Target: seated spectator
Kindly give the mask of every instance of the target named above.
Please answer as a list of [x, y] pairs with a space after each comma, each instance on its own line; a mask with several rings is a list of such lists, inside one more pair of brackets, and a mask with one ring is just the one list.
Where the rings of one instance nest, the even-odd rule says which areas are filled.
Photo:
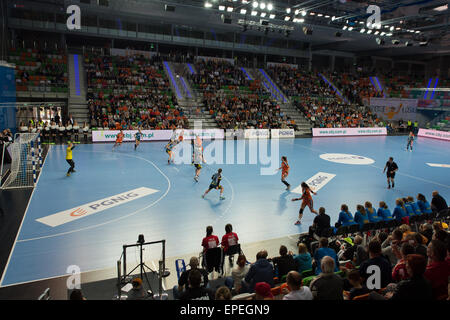
[[440, 230], [437, 230], [433, 233], [432, 240], [438, 240], [444, 243], [446, 243], [447, 237], [448, 237], [448, 233], [444, 230], [442, 229], [438, 229]]
[[310, 287], [314, 300], [343, 300], [343, 287], [344, 283], [342, 278], [334, 273], [334, 271], [336, 268], [335, 263], [335, 259], [325, 255], [321, 261], [321, 271], [320, 275], [311, 282]]
[[422, 214], [422, 210], [421, 212], [420, 208], [416, 202], [414, 202], [414, 198], [412, 196], [408, 196], [407, 198], [407, 202], [412, 208], [415, 215], [420, 215]]
[[398, 259], [396, 255], [395, 256], [394, 247], [395, 247], [400, 245], [403, 238], [403, 233], [397, 228], [393, 230], [392, 234], [388, 236], [388, 237], [382, 244], [382, 255], [386, 257], [389, 261], [391, 265], [395, 265], [398, 261]]
[[302, 276], [298, 272], [294, 271], [290, 271], [287, 275], [286, 283], [289, 289], [289, 293], [287, 289], [284, 292], [283, 300], [312, 300], [313, 298], [312, 294], [308, 286], [302, 286]]
[[412, 205], [409, 203], [407, 198], [403, 198], [404, 205], [406, 209], [407, 215], [411, 217], [412, 216], [416, 215], [416, 214]]
[[[238, 244], [238, 237], [236, 233], [232, 232], [232, 226], [231, 224], [227, 224], [225, 227], [225, 230], [226, 234], [222, 237], [221, 246], [223, 247], [224, 253], [225, 254], [227, 253], [228, 247], [233, 246]], [[230, 257], [230, 262], [231, 260], [231, 255]]]
[[127, 296], [127, 300], [144, 300], [148, 298], [148, 295], [144, 288], [143, 289], [142, 279], [138, 278], [134, 278], [132, 282], [132, 289], [128, 292]]
[[250, 292], [254, 292], [255, 284], [260, 282], [264, 282], [268, 283], [273, 288], [274, 280], [273, 282], [274, 270], [272, 265], [267, 259], [268, 254], [266, 250], [258, 252], [256, 259], [257, 261], [251, 265], [249, 271], [245, 277], [246, 284], [248, 284]]
[[419, 200], [416, 202], [422, 213], [428, 214], [432, 213], [432, 210], [430, 205], [426, 199], [424, 195], [419, 193], [417, 196], [417, 200]]
[[362, 262], [367, 260], [368, 258], [368, 254], [366, 248], [363, 244], [363, 239], [360, 235], [356, 235], [354, 241], [354, 246], [355, 250], [354, 254], [354, 258], [353, 260], [356, 266], [360, 266]]
[[359, 224], [360, 230], [362, 230], [364, 226], [364, 224], [370, 223], [368, 215], [365, 209], [362, 205], [357, 205], [357, 210], [355, 214], [355, 222]]
[[407, 211], [404, 205], [403, 199], [399, 198], [397, 199], [396, 200], [396, 206], [393, 213], [392, 217], [398, 221], [404, 221], [403, 219], [407, 217], [408, 217]]
[[371, 223], [376, 223], [382, 220], [382, 218], [378, 217], [376, 210], [373, 208], [371, 202], [367, 201], [366, 203], [365, 201], [365, 208], [368, 216]]
[[328, 247], [328, 239], [323, 237], [319, 241], [319, 247], [314, 254], [314, 262], [316, 266], [315, 272], [316, 276], [322, 272], [321, 267], [321, 260], [326, 256], [333, 258], [335, 262], [334, 264], [335, 268], [335, 272], [339, 271], [339, 267], [338, 269], [339, 264], [336, 252], [332, 249]]
[[439, 191], [433, 191], [432, 196], [433, 197], [431, 203], [431, 209], [436, 212], [441, 212], [445, 210], [448, 210], [448, 206], [446, 200], [437, 192]]
[[274, 297], [272, 293], [271, 292], [271, 285], [267, 283], [263, 282], [260, 282], [256, 283], [254, 288], [255, 294], [254, 300], [274, 300]]
[[428, 223], [423, 223], [425, 224], [420, 225], [419, 231], [421, 235], [425, 237], [427, 239], [427, 243], [425, 244], [429, 245], [427, 244], [432, 240], [433, 232], [433, 227], [432, 225]]
[[247, 261], [245, 255], [239, 255], [235, 268], [232, 269], [232, 273], [231, 277], [227, 277], [225, 280], [225, 284], [228, 288], [233, 289], [236, 294], [248, 292], [248, 288], [246, 284], [243, 280], [248, 273], [250, 267], [246, 263]]
[[419, 233], [415, 233], [412, 235], [407, 236], [406, 240], [414, 246], [416, 254], [420, 254], [427, 258], [427, 248], [426, 243], [427, 245], [428, 241], [424, 236]]
[[201, 268], [198, 268], [199, 264], [199, 261], [197, 257], [191, 257], [189, 265], [190, 269], [185, 271], [181, 274], [179, 279], [178, 281], [178, 285], [174, 286], [173, 290], [173, 294], [175, 299], [178, 299], [181, 293], [185, 290], [188, 285], [188, 281], [190, 272], [194, 270], [198, 270], [201, 274], [202, 275], [201, 286], [203, 287], [207, 287], [208, 285], [208, 275], [207, 271]]
[[307, 249], [307, 246], [303, 243], [299, 243], [298, 246], [298, 250], [299, 254], [295, 255], [294, 254], [294, 259], [297, 263], [298, 267], [298, 271], [300, 274], [304, 271], [313, 269], [312, 268], [312, 259], [310, 254]]
[[219, 241], [218, 237], [212, 234], [213, 232], [213, 228], [212, 226], [208, 226], [206, 229], [206, 237], [202, 239], [203, 252], [205, 253], [208, 249], [212, 249], [218, 247], [219, 245]]
[[199, 270], [193, 270], [189, 273], [188, 282], [188, 286], [184, 292], [180, 294], [179, 300], [214, 300], [214, 295], [212, 291], [208, 289], [201, 286], [202, 279], [202, 275]]
[[436, 240], [432, 240], [428, 246], [428, 252], [427, 250], [428, 260], [428, 264], [424, 276], [431, 283], [434, 299], [439, 298], [447, 294], [448, 279], [450, 275], [450, 266], [448, 260], [446, 260], [447, 252], [446, 245], [442, 241]]
[[371, 240], [368, 247], [369, 255], [369, 259], [360, 264], [360, 268], [359, 268], [361, 276], [364, 279], [365, 283], [372, 273], [367, 271], [368, 267], [375, 265], [379, 267], [381, 274], [380, 273], [381, 279], [381, 288], [379, 289], [386, 287], [392, 280], [392, 270], [391, 265], [387, 258], [385, 258], [382, 254], [381, 244], [376, 240]]
[[352, 214], [350, 213], [347, 205], [343, 204], [341, 207], [341, 212], [340, 212], [337, 224], [339, 225], [346, 226], [352, 225], [356, 223], [353, 218]]
[[280, 247], [279, 252], [280, 256], [279, 257], [275, 257], [271, 259], [277, 272], [279, 281], [281, 281], [282, 277], [288, 274], [289, 271], [293, 271], [298, 269], [298, 266], [296, 262], [293, 257], [292, 252], [288, 252], [287, 247], [283, 245], [281, 246]]
[[313, 223], [309, 230], [310, 235], [314, 237], [317, 241], [321, 237], [327, 236], [326, 232], [330, 229], [330, 218], [325, 212], [325, 208], [321, 207], [319, 209], [319, 214], [314, 218]]
[[232, 296], [231, 292], [227, 286], [222, 286], [217, 289], [215, 295], [215, 300], [232, 300]]
[[366, 288], [366, 287], [362, 285], [362, 279], [358, 270], [351, 270], [347, 276], [348, 281], [351, 286], [351, 288], [349, 292], [345, 297], [346, 300], [353, 300], [354, 297], [366, 294], [370, 292], [370, 290]]
[[392, 271], [392, 280], [395, 282], [399, 282], [410, 278], [410, 276], [407, 272], [406, 267], [406, 257], [410, 254], [415, 254], [415, 249], [410, 243], [406, 242], [404, 243], [403, 243], [401, 247], [400, 252], [395, 252], [398, 256], [398, 261], [396, 265], [394, 267]]

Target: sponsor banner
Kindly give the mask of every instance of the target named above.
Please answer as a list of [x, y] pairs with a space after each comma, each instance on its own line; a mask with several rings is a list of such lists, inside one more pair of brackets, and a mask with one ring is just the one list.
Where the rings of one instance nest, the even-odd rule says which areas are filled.
[[365, 157], [357, 155], [334, 153], [327, 153], [329, 154], [324, 154], [320, 155], [320, 158], [327, 161], [344, 164], [361, 165], [369, 165], [374, 163], [375, 161], [372, 159]]
[[232, 129], [227, 129], [225, 132], [225, 138], [228, 139], [235, 139], [233, 138], [240, 139], [244, 139], [245, 137], [244, 129], [240, 129], [236, 130]]
[[[170, 140], [173, 134], [173, 130], [141, 130], [142, 134], [141, 141], [161, 141]], [[95, 131], [92, 131], [92, 142], [115, 142], [117, 135], [120, 131], [118, 130], [99, 130]], [[139, 131], [135, 130], [124, 130], [124, 142], [131, 141], [135, 141], [135, 134]]]
[[[315, 175], [306, 181], [306, 184], [310, 187], [312, 191], [316, 192], [322, 188], [332, 180], [336, 175], [330, 173], [320, 172]], [[299, 186], [292, 190], [291, 192], [295, 193], [302, 194], [302, 189], [300, 184]]]
[[227, 62], [233, 65], [235, 64], [235, 60], [234, 59], [224, 58], [216, 57], [200, 56], [196, 56], [195, 59], [198, 60], [202, 60], [207, 62], [211, 61], [216, 62]]
[[223, 139], [225, 138], [225, 134], [223, 129], [192, 129], [194, 130], [188, 129], [179, 129], [175, 131], [177, 135], [178, 136], [183, 135], [183, 139], [186, 140], [190, 140], [195, 139], [197, 135], [198, 136], [203, 140], [218, 139]]
[[435, 130], [423, 129], [419, 129], [419, 131], [418, 136], [423, 137], [433, 138], [448, 141], [450, 141], [450, 132], [441, 131]]
[[384, 127], [377, 127], [373, 128], [313, 128], [313, 137], [320, 137], [341, 136], [360, 136], [383, 135], [387, 135], [387, 129]]
[[417, 114], [418, 99], [382, 98], [370, 98], [370, 107], [372, 112], [376, 113], [379, 118], [386, 120], [408, 120], [415, 121]]
[[267, 66], [270, 67], [282, 67], [286, 68], [286, 67], [294, 69], [298, 69], [298, 65], [296, 64], [279, 63], [273, 62], [267, 62]]
[[428, 166], [435, 167], [450, 168], [450, 164], [441, 164], [427, 163]]
[[270, 137], [270, 130], [268, 129], [247, 129], [244, 131], [245, 139], [259, 139], [257, 138], [269, 139]]
[[158, 190], [143, 187], [132, 190], [123, 193], [99, 200], [70, 209], [53, 214], [36, 220], [37, 221], [51, 227], [59, 226], [103, 211], [138, 199], [160, 191]]
[[295, 133], [294, 129], [271, 129], [271, 136], [273, 139], [284, 138], [295, 138]]
[[112, 48], [111, 51], [111, 55], [116, 56], [130, 56], [141, 55], [147, 58], [150, 58], [157, 55], [157, 53], [155, 52], [144, 51], [140, 50], [120, 49]]

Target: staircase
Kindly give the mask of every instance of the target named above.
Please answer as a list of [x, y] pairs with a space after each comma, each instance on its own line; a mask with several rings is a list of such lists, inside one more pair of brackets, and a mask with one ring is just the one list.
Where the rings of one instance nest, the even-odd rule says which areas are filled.
[[187, 77], [188, 74], [195, 71], [193, 66], [185, 63], [178, 63], [168, 62], [164, 61], [164, 69], [171, 85], [171, 87], [177, 96], [178, 106], [182, 108], [189, 121], [189, 127], [193, 129], [196, 125], [200, 122], [203, 129], [209, 129], [218, 128], [216, 121], [212, 116], [206, 113], [198, 112], [197, 109], [201, 110], [202, 105], [201, 97], [192, 89], [193, 87]]
[[243, 68], [243, 72], [248, 75], [250, 80], [260, 80], [267, 92], [271, 94], [272, 98], [276, 100], [280, 105], [280, 110], [291, 119], [293, 119], [297, 126], [298, 130], [295, 132], [296, 136], [308, 135], [311, 134], [311, 130], [312, 126], [310, 122], [295, 108], [289, 99], [272, 79], [265, 70], [261, 69], [247, 69]]
[[89, 122], [89, 112], [86, 99], [87, 86], [86, 75], [84, 67], [83, 55], [77, 54], [69, 54], [69, 105], [68, 109], [69, 113], [73, 116], [74, 120], [77, 121], [80, 126], [85, 122]]

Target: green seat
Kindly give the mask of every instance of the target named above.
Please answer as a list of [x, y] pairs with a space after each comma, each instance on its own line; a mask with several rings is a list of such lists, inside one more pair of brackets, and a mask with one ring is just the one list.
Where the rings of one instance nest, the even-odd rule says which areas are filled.
[[304, 270], [301, 275], [302, 275], [302, 278], [305, 278], [315, 275], [312, 269], [308, 269], [310, 270]]
[[303, 279], [303, 284], [304, 286], [308, 286], [309, 288], [309, 286], [312, 281], [317, 276], [313, 275]]

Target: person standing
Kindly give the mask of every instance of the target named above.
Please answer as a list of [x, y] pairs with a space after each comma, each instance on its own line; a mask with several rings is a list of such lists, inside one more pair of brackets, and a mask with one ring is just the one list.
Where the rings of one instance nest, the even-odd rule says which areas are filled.
[[308, 185], [304, 182], [303, 181], [301, 185], [302, 189], [302, 197], [298, 198], [293, 198], [292, 201], [297, 201], [302, 200], [301, 209], [300, 207], [299, 213], [299, 217], [295, 224], [295, 225], [299, 225], [303, 216], [303, 212], [306, 206], [308, 206], [311, 212], [317, 214], [318, 214], [318, 212], [314, 210], [313, 204], [313, 200], [311, 195], [311, 191], [314, 195], [318, 194], [313, 191], [312, 191]]
[[73, 160], [72, 150], [76, 147], [70, 142], [66, 150], [66, 160], [70, 167], [67, 173], [68, 178], [71, 174], [72, 173], [77, 172], [73, 169], [75, 168], [75, 164]]
[[290, 168], [288, 164], [287, 158], [288, 157], [284, 156], [281, 158], [282, 162], [281, 167], [276, 171], [282, 170], [281, 179], [282, 183], [286, 185], [287, 188], [286, 189], [288, 192], [290, 189], [290, 185], [286, 180], [286, 179], [289, 174], [289, 172]]
[[395, 184], [395, 182], [394, 181], [396, 172], [398, 171], [398, 167], [396, 163], [392, 160], [394, 160], [393, 157], [390, 157], [385, 166], [383, 170], [383, 174], [384, 173], [386, 172], [387, 176], [388, 188], [389, 190], [391, 187], [391, 181], [392, 183], [392, 187], [393, 189]]
[[222, 169], [218, 169], [218, 172], [213, 175], [212, 177], [212, 181], [208, 189], [202, 196], [202, 198], [206, 198], [204, 197], [213, 189], [220, 190], [220, 200], [225, 200], [225, 198], [223, 196], [224, 189], [220, 184], [220, 183], [222, 179]]
[[407, 142], [407, 146], [406, 151], [408, 151], [408, 150], [412, 152], [413, 148], [414, 134], [411, 130], [411, 132], [409, 134]]

